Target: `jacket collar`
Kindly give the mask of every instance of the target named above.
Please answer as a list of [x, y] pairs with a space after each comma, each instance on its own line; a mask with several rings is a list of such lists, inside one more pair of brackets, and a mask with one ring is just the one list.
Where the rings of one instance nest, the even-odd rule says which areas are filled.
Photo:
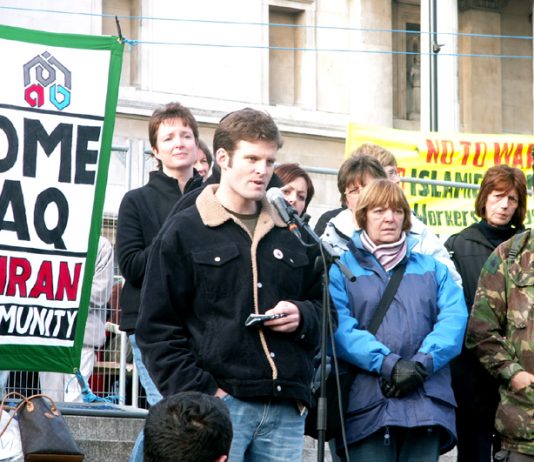
[[[150, 172], [149, 171], [149, 176], [150, 182], [159, 185], [160, 187], [169, 188], [174, 191], [177, 191], [181, 193], [179, 186], [178, 180], [176, 178], [169, 176], [160, 170], [155, 170]], [[184, 194], [188, 192], [201, 186], [203, 178], [201, 177], [195, 169], [193, 169], [193, 176], [186, 182], [183, 193]]]
[[343, 209], [342, 211], [330, 220], [330, 224], [334, 227], [337, 233], [348, 240], [354, 233], [358, 229], [354, 221], [353, 216], [353, 212], [349, 209]]
[[[223, 207], [215, 195], [219, 185], [206, 185], [196, 200], [196, 205], [202, 221], [206, 226], [211, 227], [219, 226], [227, 221], [232, 220], [240, 224], [236, 218]], [[282, 220], [276, 211], [264, 197], [261, 201], [261, 209], [255, 234], [259, 233], [260, 237], [268, 233], [274, 226], [279, 227], [286, 227], [286, 225]]]

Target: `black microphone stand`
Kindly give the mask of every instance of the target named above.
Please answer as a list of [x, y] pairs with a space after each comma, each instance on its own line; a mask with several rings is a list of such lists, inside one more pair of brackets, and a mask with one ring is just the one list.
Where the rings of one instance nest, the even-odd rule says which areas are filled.
[[[328, 288], [328, 268], [323, 268], [323, 305], [321, 331], [320, 364], [320, 394], [317, 405], [317, 423], [318, 439], [317, 462], [323, 462], [325, 454], [327, 411], [326, 384], [327, 346], [328, 343], [330, 308]], [[348, 280], [352, 282], [357, 279], [348, 268], [340, 261], [339, 257], [328, 243], [322, 241], [309, 225], [307, 219], [302, 219], [292, 207], [287, 207], [291, 220], [307, 232], [310, 237], [322, 248], [328, 264], [336, 264]]]

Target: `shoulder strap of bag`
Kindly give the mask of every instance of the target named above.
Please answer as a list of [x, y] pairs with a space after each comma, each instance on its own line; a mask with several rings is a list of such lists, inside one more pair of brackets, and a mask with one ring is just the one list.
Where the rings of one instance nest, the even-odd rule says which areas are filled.
[[394, 296], [399, 286], [406, 268], [406, 263], [404, 260], [394, 268], [393, 273], [384, 292], [377, 308], [367, 330], [374, 335], [377, 331], [386, 313], [390, 306]]
[[[406, 258], [404, 258], [395, 268], [381, 299], [367, 330], [374, 335], [377, 331], [388, 309], [399, 286], [406, 268]], [[356, 258], [357, 249], [351, 238], [348, 243], [348, 249], [354, 256]]]
[[[20, 393], [15, 391], [7, 394], [3, 396], [0, 406], [0, 411], [4, 410], [8, 411], [13, 410], [13, 412], [0, 432], [0, 438], [3, 436], [12, 421], [21, 408], [28, 404], [28, 398]], [[20, 401], [15, 408], [8, 406], [5, 404], [8, 400], [8, 398], [16, 398], [20, 399]]]
[[512, 243], [509, 252], [507, 260], [507, 265], [511, 265], [517, 256], [519, 252], [521, 246], [523, 245], [525, 237], [531, 232], [528, 230], [523, 232], [515, 234], [512, 238]]
[[455, 242], [459, 234], [455, 234], [451, 236], [447, 240], [444, 245], [451, 259], [455, 264], [456, 266], [455, 256], [455, 252], [454, 248]]

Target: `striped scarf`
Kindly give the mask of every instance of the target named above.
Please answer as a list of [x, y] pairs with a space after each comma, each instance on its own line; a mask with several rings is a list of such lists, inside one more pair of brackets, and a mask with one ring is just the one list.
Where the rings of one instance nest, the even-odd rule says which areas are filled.
[[406, 234], [402, 231], [399, 241], [393, 243], [378, 245], [374, 244], [364, 230], [362, 230], [361, 237], [361, 241], [364, 248], [376, 257], [376, 258], [386, 271], [390, 271], [392, 269], [405, 257], [407, 250]]

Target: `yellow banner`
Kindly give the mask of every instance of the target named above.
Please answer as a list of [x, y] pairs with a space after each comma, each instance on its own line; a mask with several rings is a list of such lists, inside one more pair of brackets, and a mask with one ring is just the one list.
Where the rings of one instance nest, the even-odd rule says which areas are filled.
[[[400, 177], [408, 178], [472, 184], [479, 185], [487, 169], [495, 165], [506, 164], [523, 170], [526, 175], [529, 192], [532, 188], [532, 150], [534, 146], [534, 136], [455, 133], [421, 132], [364, 126], [351, 123], [348, 127], [345, 151], [345, 157], [349, 156], [356, 148], [365, 143], [377, 144], [391, 151], [396, 156]], [[438, 234], [450, 235], [479, 220], [473, 211], [477, 190], [447, 185], [402, 182], [401, 184], [414, 212]], [[525, 226], [530, 227], [534, 224], [534, 211], [528, 210]]]

